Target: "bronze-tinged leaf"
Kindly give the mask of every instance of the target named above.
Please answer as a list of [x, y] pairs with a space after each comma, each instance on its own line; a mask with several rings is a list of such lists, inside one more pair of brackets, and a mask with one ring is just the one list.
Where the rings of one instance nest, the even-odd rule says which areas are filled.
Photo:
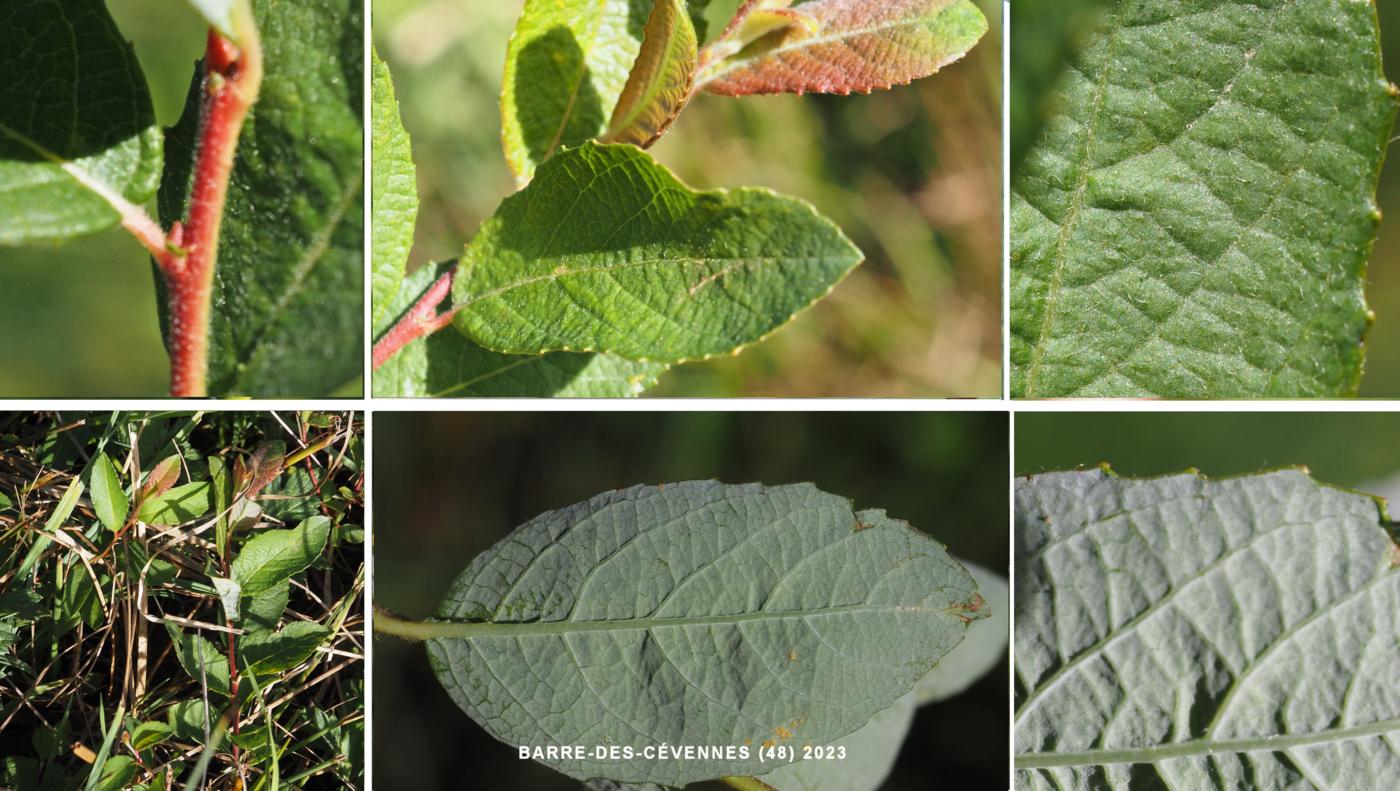
[[604, 142], [627, 143], [648, 147], [664, 133], [690, 98], [698, 62], [698, 45], [696, 32], [683, 0], [657, 0], [645, 27], [643, 44], [611, 119]]
[[169, 490], [178, 479], [180, 471], [180, 461], [179, 456], [173, 455], [159, 461], [148, 473], [145, 481], [141, 487], [141, 500], [143, 501], [160, 496]]
[[[711, 93], [733, 96], [780, 93], [835, 93], [868, 92], [906, 83], [930, 75], [965, 55], [987, 30], [987, 20], [971, 0], [893, 0], [878, 3], [867, 0], [815, 0], [790, 9], [765, 7], [773, 4], [745, 5], [725, 35], [737, 37], [743, 46], [737, 53], [708, 59], [696, 82]], [[759, 37], [744, 45], [745, 32]]]
[[279, 440], [269, 440], [260, 444], [255, 448], [239, 477], [246, 487], [242, 495], [251, 499], [281, 474], [286, 448], [285, 443]]

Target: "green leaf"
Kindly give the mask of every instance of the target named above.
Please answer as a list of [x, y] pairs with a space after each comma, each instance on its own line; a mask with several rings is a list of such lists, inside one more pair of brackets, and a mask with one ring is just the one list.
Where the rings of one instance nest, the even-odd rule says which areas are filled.
[[164, 494], [146, 501], [142, 504], [137, 517], [142, 521], [152, 525], [170, 526], [183, 524], [194, 520], [206, 514], [211, 508], [211, 487], [209, 481], [197, 481], [174, 487]]
[[667, 129], [689, 100], [698, 63], [698, 45], [695, 30], [682, 0], [657, 0], [645, 28], [643, 45], [613, 112], [605, 140], [609, 142], [634, 144], [645, 148], [655, 142]]
[[1400, 553], [1379, 500], [1318, 484], [1296, 469], [1215, 481], [1192, 474], [1141, 480], [1120, 479], [1102, 470], [1042, 475], [1020, 480], [1016, 486], [1015, 761], [1017, 789], [1163, 788], [1258, 789], [1386, 788], [1393, 784], [1400, 727], [1400, 642]]
[[765, 12], [793, 18], [793, 24], [781, 25], [750, 42], [737, 38], [738, 52], [721, 48], [699, 73], [696, 84], [711, 92], [730, 96], [795, 92], [832, 93], [871, 92], [926, 77], [964, 56], [988, 30], [987, 20], [972, 0], [889, 0], [877, 4], [866, 0], [814, 0], [789, 9]]
[[140, 768], [131, 757], [122, 755], [109, 756], [103, 764], [97, 783], [91, 787], [96, 791], [123, 791], [136, 776]]
[[[635, 396], [654, 386], [668, 367], [664, 364], [630, 361], [613, 355], [559, 352], [542, 355], [506, 355], [481, 348], [450, 328], [411, 342], [373, 373], [374, 395], [378, 397], [575, 397], [619, 398]], [[384, 319], [384, 332], [407, 311], [436, 279], [458, 265], [456, 260], [423, 267], [408, 276]], [[454, 303], [450, 295], [443, 309], [451, 309]]]
[[0, 236], [1, 245], [64, 241], [116, 227], [121, 218], [112, 201], [140, 205], [154, 196], [162, 164], [161, 141], [145, 80], [134, 52], [118, 30], [101, 0], [6, 0], [0, 10], [0, 114]]
[[329, 637], [331, 631], [317, 622], [297, 621], [275, 632], [260, 632], [249, 635], [239, 643], [240, 658], [249, 672], [261, 675], [277, 674], [295, 667], [308, 659], [315, 651], [317, 647]]
[[734, 756], [677, 761], [544, 760], [546, 764], [580, 780], [598, 777], [673, 785], [766, 769], [753, 750], [744, 761], [736, 748], [784, 738], [819, 744], [852, 732], [909, 691], [937, 660], [960, 642], [977, 600], [974, 581], [935, 541], [878, 511], [853, 512], [850, 502], [805, 484], [776, 487], [692, 482], [614, 491], [531, 520], [474, 561], [453, 585], [437, 612], [451, 636], [427, 640], [430, 665], [455, 702], [497, 738], [515, 745], [576, 743], [734, 746]]
[[305, 520], [292, 530], [268, 530], [250, 539], [231, 563], [232, 578], [240, 584], [244, 593], [249, 596], [256, 596], [305, 569], [319, 556], [326, 543], [332, 524], [328, 517], [315, 516]]
[[502, 137], [506, 158], [521, 187], [531, 180], [536, 168], [563, 146], [574, 146], [602, 135], [641, 49], [644, 28], [651, 8], [651, 3], [586, 0], [527, 0], [508, 46], [501, 99], [503, 128]]
[[[227, 655], [211, 641], [201, 636], [198, 632], [187, 634], [168, 621], [164, 624], [172, 642], [178, 662], [190, 677], [198, 684], [207, 684], [209, 691], [226, 696], [230, 694], [229, 665]], [[179, 730], [178, 725], [172, 722], [172, 726]]]
[[241, 626], [249, 632], [275, 630], [288, 605], [290, 596], [290, 579], [284, 579], [251, 596], [245, 594], [240, 601]]
[[273, 496], [263, 501], [265, 513], [287, 522], [304, 519], [318, 513], [321, 496], [317, 494], [315, 483], [311, 479], [309, 474], [303, 467], [296, 467], [267, 487], [266, 494]]
[[965, 561], [961, 561], [978, 585], [979, 594], [983, 597], [987, 618], [969, 626], [966, 638], [920, 681], [915, 689], [915, 703], [923, 705], [948, 699], [964, 691], [998, 665], [1006, 655], [1010, 632], [1010, 598], [1009, 587], [1005, 578], [981, 566]]
[[140, 723], [130, 730], [130, 745], [139, 752], [147, 750], [163, 742], [172, 735], [173, 729], [165, 723], [151, 721]]
[[129, 504], [127, 496], [123, 489], [117, 469], [106, 453], [98, 453], [91, 462], [88, 487], [94, 511], [103, 525], [113, 532], [120, 530], [124, 525], [129, 509]]
[[863, 258], [841, 231], [805, 203], [760, 189], [694, 192], [635, 146], [587, 144], [562, 152], [541, 168], [531, 185], [505, 201], [468, 247], [454, 285], [455, 326], [480, 346], [510, 354], [535, 354], [548, 351], [597, 351], [654, 362], [679, 362], [733, 352], [772, 333], [826, 293]]
[[232, 474], [225, 460], [218, 456], [211, 456], [207, 459], [210, 478], [210, 489], [211, 507], [216, 512], [215, 544], [219, 557], [223, 558], [228, 548], [229, 520], [235, 485]]
[[873, 715], [867, 723], [858, 730], [831, 743], [830, 747], [837, 751], [834, 758], [799, 760], [757, 778], [772, 787], [784, 791], [877, 791], [892, 770], [914, 716], [917, 706], [912, 692], [900, 698], [890, 707]]
[[372, 144], [374, 153], [371, 176], [372, 221], [373, 225], [371, 290], [372, 300], [371, 324], [378, 328], [390, 309], [405, 277], [405, 268], [412, 245], [419, 201], [410, 140], [402, 124], [390, 69], [372, 49]]
[[1121, 3], [1067, 70], [1057, 96], [1058, 113], [1045, 126], [1015, 178], [1012, 214], [1011, 392], [1017, 396], [1225, 398], [1352, 395], [1358, 388], [1369, 316], [1363, 293], [1365, 265], [1379, 221], [1374, 192], [1398, 101], [1382, 74], [1374, 3], [1332, 0], [1267, 0], [1257, 3]]
[[1108, 0], [1019, 0], [1008, 8], [1012, 21], [1010, 28], [1010, 50], [1017, 55], [1010, 61], [1009, 78], [1012, 111], [1010, 120], [1011, 146], [1011, 168], [1014, 173], [1036, 137], [1043, 123], [1054, 112], [1053, 87], [1061, 75], [1072, 53], [1077, 51], [1098, 20], [1098, 13], [1108, 4]]
[[[212, 395], [323, 396], [361, 375], [363, 362], [363, 69], [362, 4], [338, 0], [306, 0], [294, 3], [254, 0], [266, 66], [261, 91], [242, 132], [223, 220], [214, 288], [208, 383]], [[165, 225], [186, 216], [202, 84], [194, 80], [181, 121], [166, 134], [168, 164], [160, 193], [160, 217]], [[168, 332], [164, 288], [160, 282], [162, 332]]]

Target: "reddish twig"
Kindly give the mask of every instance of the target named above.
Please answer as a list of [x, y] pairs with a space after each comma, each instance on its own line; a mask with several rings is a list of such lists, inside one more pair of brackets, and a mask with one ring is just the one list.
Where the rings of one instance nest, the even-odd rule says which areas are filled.
[[201, 117], [188, 222], [173, 224], [166, 255], [157, 257], [168, 289], [171, 394], [176, 397], [205, 396], [208, 355], [208, 334], [214, 270], [228, 184], [243, 123], [258, 94], [262, 77], [262, 52], [255, 25], [245, 3], [234, 6], [238, 46], [211, 27], [208, 36]]
[[374, 369], [378, 369], [410, 342], [442, 329], [450, 324], [459, 307], [440, 313], [438, 308], [448, 297], [451, 291], [456, 271], [455, 266], [431, 285], [425, 293], [394, 326], [374, 345], [372, 361]]

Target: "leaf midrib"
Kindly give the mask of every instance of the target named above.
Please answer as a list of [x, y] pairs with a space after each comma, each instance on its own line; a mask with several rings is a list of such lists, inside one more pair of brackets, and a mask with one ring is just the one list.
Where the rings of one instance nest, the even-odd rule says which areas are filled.
[[576, 633], [626, 631], [695, 626], [736, 626], [743, 623], [848, 614], [953, 614], [963, 611], [957, 607], [937, 608], [918, 605], [880, 605], [858, 604], [817, 608], [808, 610], [766, 611], [705, 616], [667, 617], [649, 617], [603, 620], [567, 620], [540, 622], [503, 622], [457, 621], [432, 619], [423, 623], [438, 633], [429, 639], [445, 639], [512, 638], [526, 636], [558, 636]]
[[1223, 753], [1274, 752], [1291, 748], [1324, 744], [1386, 734], [1400, 731], [1400, 719], [1390, 719], [1368, 724], [1301, 734], [1268, 736], [1229, 740], [1215, 740], [1201, 739], [1143, 748], [1055, 753], [1036, 753], [1018, 754], [1014, 760], [1016, 769], [1028, 769], [1132, 763], [1153, 763], [1169, 759], [1211, 755]]

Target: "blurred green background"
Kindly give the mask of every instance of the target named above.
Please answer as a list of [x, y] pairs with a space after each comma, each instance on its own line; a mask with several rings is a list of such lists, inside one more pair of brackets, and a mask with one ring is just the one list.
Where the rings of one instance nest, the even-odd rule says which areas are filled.
[[[373, 416], [373, 549], [376, 604], [415, 618], [431, 615], [452, 580], [479, 554], [520, 524], [542, 512], [580, 502], [600, 492], [636, 484], [708, 478], [772, 484], [811, 481], [824, 490], [852, 498], [858, 508], [880, 507], [946, 543], [954, 554], [1005, 574], [1008, 566], [1008, 419], [1006, 413], [725, 413], [561, 414], [380, 413]], [[471, 767], [470, 787], [578, 790], [579, 784], [536, 763], [519, 760], [512, 748], [494, 740], [451, 703], [430, 671], [423, 646], [389, 638], [374, 639], [374, 786], [382, 791], [461, 789], [463, 765]], [[962, 695], [920, 710], [886, 791], [931, 789], [943, 774], [959, 778], [959, 788], [1000, 788], [1006, 784], [1006, 743], [1002, 738], [969, 738], [969, 734], [1005, 733], [1009, 667], [1005, 662]]]
[[[843, 228], [869, 260], [828, 297], [784, 330], [737, 357], [678, 367], [665, 377], [653, 395], [724, 396], [998, 396], [1001, 388], [1001, 1], [979, 0], [992, 28], [965, 60], [911, 86], [868, 96], [697, 97], [652, 153], [696, 188], [764, 186], [808, 200]], [[423, 202], [411, 267], [458, 256], [479, 225], [514, 188], [500, 145], [499, 94], [506, 44], [524, 0], [374, 0], [374, 40], [380, 54], [391, 66], [406, 128], [411, 135]], [[711, 33], [720, 31], [739, 0], [715, 0], [708, 9]]]
[[1072, 413], [1020, 412], [1015, 417], [1015, 471], [1021, 475], [1108, 463], [1122, 476], [1150, 476], [1168, 474], [1195, 468], [1210, 476], [1238, 475], [1276, 467], [1304, 465], [1321, 481], [1400, 498], [1400, 413], [1190, 413], [1168, 412], [1140, 413]]
[[[127, 232], [119, 228], [62, 246], [0, 247], [0, 337], [6, 340], [6, 360], [0, 368], [0, 397], [163, 397], [168, 386], [168, 363], [160, 336], [156, 310], [154, 276], [149, 257]], [[187, 3], [145, 0], [107, 0], [107, 5], [123, 34], [132, 41], [151, 88], [158, 123], [172, 125], [180, 114], [196, 60], [203, 56], [205, 25]], [[148, 210], [155, 215], [153, 200]]]
[[[1383, 222], [1368, 273], [1370, 280], [1368, 298], [1377, 318], [1370, 335], [1367, 369], [1362, 381], [1361, 395], [1371, 397], [1400, 398], [1400, 157], [1392, 144], [1390, 156], [1382, 173], [1377, 200], [1388, 222]], [[1380, 18], [1387, 73], [1392, 82], [1400, 81], [1400, 1], [1382, 0], [1376, 4]]]

